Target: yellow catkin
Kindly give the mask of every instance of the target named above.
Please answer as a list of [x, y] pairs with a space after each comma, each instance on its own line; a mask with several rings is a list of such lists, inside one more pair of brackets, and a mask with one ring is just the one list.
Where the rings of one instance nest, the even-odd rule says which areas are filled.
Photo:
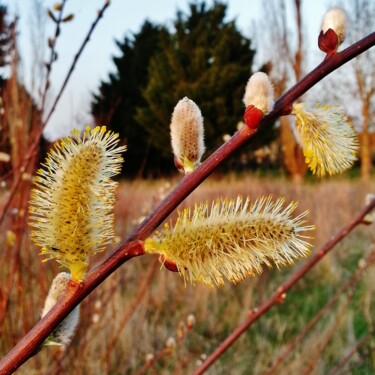
[[192, 283], [198, 282], [213, 286], [219, 286], [223, 284], [225, 278], [232, 282], [238, 282], [249, 276], [261, 273], [264, 265], [269, 266], [275, 265], [280, 266], [291, 263], [297, 258], [308, 255], [311, 245], [304, 240], [311, 238], [302, 233], [312, 230], [314, 226], [306, 226], [304, 221], [307, 211], [296, 217], [291, 216], [298, 203], [291, 202], [287, 207], [283, 207], [284, 199], [277, 199], [274, 203], [270, 197], [259, 199], [252, 204], [248, 198], [244, 200], [240, 196], [237, 199], [218, 199], [212, 204], [210, 210], [207, 202], [196, 205], [192, 211], [189, 207], [180, 213], [175, 225], [165, 225], [164, 229], [153, 237], [145, 241], [146, 252], [162, 254], [165, 258], [175, 263], [181, 275]]
[[30, 224], [34, 229], [31, 233], [31, 237], [35, 244], [42, 247], [42, 253], [47, 255], [48, 259], [55, 259], [71, 270], [72, 280], [77, 281], [81, 280], [87, 268], [89, 256], [103, 249], [106, 244], [111, 243], [114, 235], [114, 217], [113, 210], [117, 185], [111, 178], [120, 172], [122, 160], [121, 153], [125, 151], [125, 147], [117, 147], [119, 140], [118, 135], [108, 130], [104, 126], [93, 129], [87, 128], [82, 137], [78, 131], [72, 131], [72, 137], [68, 137], [55, 144], [54, 149], [49, 153], [43, 168], [38, 171], [38, 175], [35, 180], [35, 187], [32, 192], [30, 206]]
[[341, 173], [350, 168], [357, 159], [359, 144], [355, 130], [344, 113], [341, 107], [337, 106], [333, 107], [318, 105], [312, 110], [306, 110], [304, 104], [293, 104], [292, 114], [296, 116], [296, 125], [305, 158], [306, 163], [314, 174], [320, 177]]

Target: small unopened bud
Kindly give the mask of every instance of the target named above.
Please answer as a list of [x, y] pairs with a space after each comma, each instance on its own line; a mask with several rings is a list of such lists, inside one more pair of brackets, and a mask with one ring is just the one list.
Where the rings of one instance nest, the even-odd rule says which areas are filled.
[[362, 258], [358, 261], [358, 268], [360, 269], [364, 269], [366, 266], [366, 260]]
[[250, 78], [246, 86], [245, 93], [243, 100], [246, 107], [253, 106], [259, 110], [264, 114], [262, 115], [268, 114], [271, 110], [273, 106], [274, 102], [274, 89], [272, 84], [269, 78], [266, 73], [260, 72], [255, 72]]
[[7, 230], [6, 233], [6, 243], [10, 246], [14, 246], [16, 242], [17, 238], [15, 233], [11, 230]]
[[240, 130], [244, 125], [245, 127], [245, 125], [243, 121], [239, 121], [237, 124], [236, 128], [238, 129], [236, 130]]
[[96, 324], [97, 323], [98, 323], [100, 319], [100, 315], [98, 313], [94, 313], [92, 316], [92, 323]]
[[62, 4], [60, 3], [56, 3], [53, 5], [53, 9], [57, 11], [61, 11], [62, 9]]
[[24, 172], [23, 174], [22, 172], [21, 179], [24, 181], [31, 181], [32, 177], [30, 173], [28, 173]]
[[166, 342], [166, 348], [170, 350], [172, 353], [175, 350], [176, 346], [176, 341], [173, 337], [169, 337]]
[[94, 309], [95, 311], [99, 311], [102, 307], [102, 301], [100, 300], [96, 300], [94, 305]]
[[190, 329], [195, 325], [196, 321], [195, 316], [193, 314], [189, 314], [186, 320], [186, 326], [189, 330]]
[[231, 135], [229, 134], [224, 134], [222, 137], [223, 141], [225, 142], [229, 141], [230, 138], [231, 140]]
[[171, 134], [171, 142], [175, 160], [176, 167], [183, 173], [190, 173], [199, 165], [205, 149], [204, 142], [204, 137], [203, 118], [200, 109], [195, 103], [195, 102], [184, 96], [176, 105], [173, 112], [170, 126]]
[[277, 303], [283, 303], [286, 298], [286, 293], [282, 293], [282, 294], [278, 296], [277, 301]]
[[0, 152], [0, 162], [9, 162], [10, 160], [10, 155], [4, 152]]
[[[51, 334], [45, 341], [44, 345], [62, 345], [64, 349], [69, 345], [73, 336], [79, 320], [79, 306], [77, 306], [63, 321]], [[41, 317], [42, 318], [49, 312], [56, 303], [64, 294], [68, 283], [70, 279], [69, 273], [61, 272], [54, 279], [50, 288], [48, 295], [46, 299], [44, 308], [42, 312]]]
[[186, 335], [186, 326], [184, 322], [180, 322], [178, 326], [177, 332], [177, 336], [180, 340], [181, 339]]
[[145, 358], [146, 365], [147, 363], [148, 365], [152, 363], [153, 362], [155, 357], [153, 353], [148, 353]]
[[321, 50], [326, 53], [335, 53], [340, 45], [344, 40], [346, 35], [347, 17], [346, 13], [341, 7], [335, 6], [326, 12], [323, 18], [321, 26], [321, 31], [319, 35], [318, 41], [318, 45]]

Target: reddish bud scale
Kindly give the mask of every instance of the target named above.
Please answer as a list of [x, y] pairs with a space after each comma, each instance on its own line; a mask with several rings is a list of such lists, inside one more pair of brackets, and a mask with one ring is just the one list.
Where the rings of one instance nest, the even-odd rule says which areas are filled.
[[318, 38], [318, 45], [320, 49], [321, 50], [326, 53], [329, 54], [335, 53], [337, 51], [339, 44], [339, 40], [338, 36], [335, 31], [330, 28], [325, 33], [321, 31]]
[[175, 167], [179, 170], [177, 171], [183, 172], [184, 170], [183, 162], [182, 164], [181, 162], [175, 154], [174, 156], [174, 163]]
[[254, 106], [253, 105], [249, 105], [248, 107], [247, 105], [244, 115], [244, 121], [247, 126], [252, 129], [257, 129], [261, 120], [262, 120], [263, 116], [263, 112]]
[[178, 272], [178, 268], [176, 264], [172, 261], [168, 259], [163, 256], [161, 256], [160, 255], [159, 260], [163, 265], [166, 269], [172, 272]]
[[286, 293], [283, 293], [277, 297], [276, 302], [280, 304], [284, 302], [286, 298]]

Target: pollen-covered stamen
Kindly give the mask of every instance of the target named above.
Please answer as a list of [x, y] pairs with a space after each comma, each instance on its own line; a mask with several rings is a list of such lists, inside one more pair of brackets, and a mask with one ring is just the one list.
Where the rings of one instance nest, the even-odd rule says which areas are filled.
[[303, 236], [303, 232], [312, 230], [314, 226], [306, 226], [304, 219], [306, 212], [294, 219], [291, 215], [296, 207], [296, 203], [292, 203], [283, 209], [283, 199], [279, 199], [274, 202], [269, 198], [263, 198], [251, 204], [249, 199], [243, 200], [239, 196], [236, 200], [222, 199], [214, 201], [210, 209], [206, 202], [195, 206], [193, 211], [189, 208], [180, 213], [174, 227], [167, 225], [162, 232], [156, 236], [145, 241], [145, 248], [147, 252], [163, 254], [167, 258], [176, 264], [181, 275], [192, 282], [200, 282], [210, 285], [222, 285], [225, 278], [233, 282], [238, 282], [249, 276], [262, 272], [264, 266], [271, 266], [273, 262], [278, 266], [292, 263], [295, 259], [305, 255], [309, 252], [310, 244], [304, 241], [310, 237]]
[[351, 167], [357, 159], [357, 155], [359, 147], [358, 139], [355, 131], [341, 107], [337, 106], [333, 107], [318, 105], [312, 110], [306, 110], [304, 104], [294, 104], [292, 114], [296, 116], [296, 124], [303, 150], [306, 162], [310, 169], [320, 177], [327, 174], [331, 175], [343, 172]]
[[74, 131], [71, 137], [61, 140], [50, 153], [44, 165], [44, 169], [39, 170], [36, 185], [32, 192], [32, 198], [30, 203], [31, 225], [34, 229], [31, 234], [33, 241], [39, 246], [43, 247], [42, 252], [50, 258], [56, 259], [71, 270], [73, 280], [80, 280], [87, 267], [88, 257], [93, 254], [102, 250], [105, 245], [111, 242], [114, 234], [114, 219], [113, 208], [115, 201], [115, 191], [118, 184], [110, 179], [120, 172], [122, 159], [120, 155], [126, 148], [117, 146], [119, 140], [117, 135], [111, 132], [107, 132], [105, 127], [98, 127], [92, 130], [87, 128], [81, 139], [78, 131]]

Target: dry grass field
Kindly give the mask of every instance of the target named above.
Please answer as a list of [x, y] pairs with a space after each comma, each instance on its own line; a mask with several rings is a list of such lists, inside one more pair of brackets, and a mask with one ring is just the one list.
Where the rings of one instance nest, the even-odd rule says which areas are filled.
[[[223, 288], [213, 289], [199, 285], [185, 285], [181, 277], [160, 267], [157, 257], [147, 255], [127, 263], [108, 279], [83, 302], [77, 334], [65, 353], [55, 347], [46, 347], [18, 370], [16, 374], [98, 374], [191, 374], [206, 355], [210, 354], [251, 311], [269, 296], [304, 260], [289, 268], [268, 270], [259, 277], [248, 280], [238, 285], [226, 284]], [[359, 260], [371, 251], [374, 241], [373, 226], [360, 226], [343, 241], [287, 294], [285, 300], [263, 316], [233, 345], [207, 373], [212, 375], [229, 374], [264, 374], [291, 340], [299, 334], [357, 269]], [[314, 252], [357, 213], [364, 204], [366, 195], [375, 190], [375, 181], [365, 184], [340, 178], [294, 186], [286, 179], [259, 178], [251, 175], [241, 177], [229, 176], [212, 176], [196, 190], [182, 205], [188, 205], [222, 196], [234, 197], [239, 194], [255, 199], [263, 195], [284, 196], [287, 201], [299, 200], [299, 211], [310, 210], [309, 221], [317, 225], [314, 235]], [[373, 323], [375, 280], [374, 268], [369, 267], [359, 282], [341, 293], [338, 299], [306, 334], [273, 374], [327, 374], [369, 330]], [[37, 251], [29, 242], [27, 236], [18, 249], [10, 246], [4, 232], [0, 242], [2, 299], [9, 290], [10, 296], [2, 314], [0, 345], [1, 354], [5, 354], [38, 319], [52, 278], [59, 270], [54, 262], [42, 263]], [[123, 238], [162, 198], [177, 183], [177, 179], [171, 180], [121, 182], [116, 209], [118, 238]], [[375, 371], [374, 341], [370, 337], [347, 362], [338, 373], [371, 374]], [[195, 318], [195, 325], [190, 329], [186, 329], [186, 320], [191, 313]], [[170, 337], [175, 338], [176, 346], [171, 342]], [[101, 261], [99, 256], [92, 263]]]

